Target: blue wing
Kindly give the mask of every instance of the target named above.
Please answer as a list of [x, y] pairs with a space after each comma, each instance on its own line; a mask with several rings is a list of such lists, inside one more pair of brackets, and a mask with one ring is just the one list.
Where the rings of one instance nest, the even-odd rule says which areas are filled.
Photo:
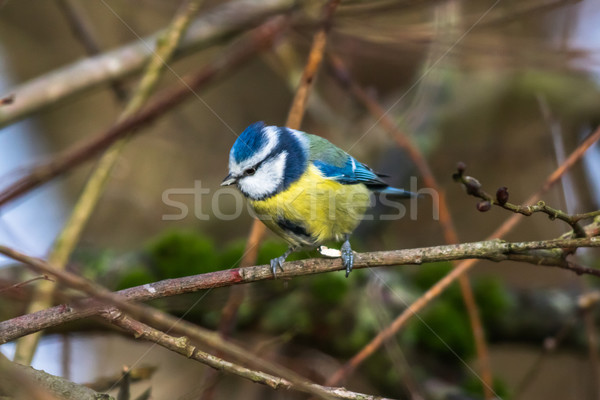
[[355, 184], [362, 183], [373, 189], [384, 188], [388, 186], [376, 173], [367, 166], [359, 162], [347, 154], [346, 162], [341, 166], [334, 165], [321, 160], [313, 160], [313, 164], [317, 167], [324, 176], [343, 184]]
[[326, 177], [342, 184], [356, 184], [363, 183], [371, 190], [401, 197], [410, 197], [415, 195], [405, 190], [391, 187], [380, 178], [386, 176], [376, 173], [368, 166], [358, 161], [342, 150], [325, 139], [321, 137], [300, 132], [307, 139], [309, 147], [309, 161]]
[[322, 174], [328, 178], [343, 184], [354, 184], [363, 183], [371, 190], [403, 198], [418, 197], [415, 193], [402, 189], [392, 187], [379, 178], [384, 175], [375, 173], [371, 168], [366, 165], [359, 162], [352, 157], [348, 155], [348, 159], [342, 168], [319, 160], [312, 160], [313, 164], [317, 167]]
[[378, 175], [367, 166], [361, 163], [342, 150], [325, 139], [321, 137], [301, 132], [308, 141], [309, 157], [309, 162], [312, 162], [320, 171], [324, 176], [343, 184], [354, 184], [363, 183], [369, 186], [380, 188], [384, 188], [388, 186]]

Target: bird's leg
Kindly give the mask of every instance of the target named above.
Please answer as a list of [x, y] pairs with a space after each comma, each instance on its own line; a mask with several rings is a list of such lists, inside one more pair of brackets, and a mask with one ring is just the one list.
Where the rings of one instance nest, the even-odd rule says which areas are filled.
[[349, 240], [350, 235], [348, 233], [345, 237], [345, 241], [341, 247], [341, 257], [343, 264], [346, 268], [346, 278], [348, 277], [353, 268], [354, 256]]
[[295, 247], [290, 246], [286, 252], [281, 256], [270, 260], [270, 264], [273, 274], [275, 280], [277, 277], [277, 268], [281, 269], [282, 273], [283, 272], [283, 268], [282, 266], [284, 262], [289, 255], [296, 250]]

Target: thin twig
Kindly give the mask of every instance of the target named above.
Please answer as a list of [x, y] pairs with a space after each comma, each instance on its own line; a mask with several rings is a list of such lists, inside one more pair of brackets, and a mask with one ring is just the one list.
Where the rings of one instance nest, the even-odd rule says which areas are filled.
[[[79, 5], [71, 0], [56, 0], [59, 7], [69, 24], [74, 36], [83, 46], [87, 55], [94, 56], [101, 53], [101, 48], [97, 40], [90, 22], [84, 13], [80, 10]], [[111, 80], [110, 85], [115, 97], [119, 102], [123, 102], [127, 97], [127, 93], [123, 86], [122, 82], [118, 80]]]
[[509, 202], [509, 196], [507, 187], [501, 187], [497, 190], [495, 198], [483, 190], [481, 183], [473, 177], [464, 175], [465, 167], [461, 162], [457, 172], [453, 176], [454, 180], [464, 185], [467, 193], [468, 194], [483, 200], [478, 203], [478, 209], [483, 212], [488, 211], [492, 205], [526, 216], [530, 216], [536, 213], [543, 213], [549, 216], [552, 220], [557, 219], [561, 220], [569, 224], [578, 237], [583, 237], [587, 234], [579, 224], [581, 220], [593, 218], [600, 215], [600, 210], [591, 212], [571, 215], [561, 210], [549, 206], [543, 201], [539, 201], [533, 205], [520, 205]]
[[[459, 243], [458, 235], [451, 217], [444, 190], [439, 185], [426, 159], [418, 147], [413, 144], [408, 135], [401, 131], [383, 107], [365, 90], [352, 79], [351, 74], [341, 58], [335, 55], [330, 55], [330, 64], [333, 75], [341, 86], [348, 89], [353, 95], [373, 116], [384, 128], [398, 145], [405, 150], [417, 168], [424, 181], [424, 185], [434, 190], [438, 195], [439, 220], [446, 244], [452, 244]], [[483, 382], [483, 388], [486, 398], [492, 398], [493, 375], [491, 369], [491, 364], [483, 327], [469, 278], [465, 275], [460, 275], [459, 282], [461, 291], [470, 321], [476, 347], [480, 370]]]
[[598, 338], [595, 317], [595, 313], [593, 307], [588, 306], [586, 307], [582, 307], [583, 319], [588, 346], [588, 350], [590, 370], [589, 372], [590, 376], [590, 384], [589, 399], [596, 400], [600, 398], [600, 389], [598, 376], [600, 372], [600, 362], [598, 356]]
[[513, 394], [514, 400], [520, 399], [539, 374], [544, 363], [550, 354], [555, 352], [567, 337], [572, 330], [582, 314], [600, 301], [600, 292], [596, 291], [592, 291], [580, 295], [577, 301], [579, 312], [571, 315], [567, 319], [553, 336], [545, 338], [540, 352], [523, 376], [515, 386]]
[[[478, 259], [471, 259], [462, 262], [458, 265], [443, 278], [437, 282], [403, 312], [385, 329], [377, 334], [364, 348], [341, 367], [328, 381], [327, 385], [335, 385], [344, 379], [381, 346], [386, 339], [396, 334], [412, 316], [419, 312], [448, 288], [451, 284], [477, 264]], [[600, 137], [600, 126], [572, 152], [565, 162], [549, 175], [542, 187], [525, 201], [526, 204], [538, 201], [541, 195], [559, 180], [561, 176], [579, 160], [588, 148], [592, 146]], [[521, 214], [514, 214], [491, 234], [487, 239], [496, 239], [500, 238], [513, 229], [520, 220]]]
[[[413, 370], [408, 364], [407, 360], [397, 340], [387, 340], [384, 344], [389, 354], [390, 359], [395, 371], [399, 376], [400, 380], [408, 393], [411, 400], [425, 400], [425, 396], [421, 393], [423, 391], [415, 377]], [[377, 282], [377, 286], [371, 287], [371, 290], [367, 290], [368, 297], [371, 303], [370, 307], [373, 311], [377, 320], [380, 329], [384, 328], [390, 321], [390, 317], [384, 304], [383, 295], [379, 282]]]
[[33, 282], [40, 280], [46, 280], [54, 282], [53, 280], [46, 275], [41, 275], [22, 282], [17, 283], [3, 288], [0, 288], [0, 293], [6, 292], [7, 291], [21, 288]]
[[15, 94], [13, 93], [0, 98], [0, 106], [4, 106], [13, 104], [15, 100]]
[[[65, 269], [71, 254], [79, 241], [82, 232], [100, 199], [112, 170], [129, 139], [124, 137], [110, 147], [102, 156], [87, 182], [67, 221], [59, 234], [49, 255], [49, 262], [54, 268]], [[188, 0], [177, 14], [163, 36], [158, 38], [156, 42], [156, 49], [147, 66], [136, 90], [118, 120], [124, 120], [138, 112], [153, 92], [161, 76], [172, 56], [191, 20], [198, 10], [202, 0]], [[55, 286], [49, 282], [43, 282], [35, 290], [28, 308], [28, 313], [34, 312], [47, 308], [51, 303]], [[40, 332], [22, 339], [17, 342], [15, 354], [15, 361], [27, 365], [32, 361], [41, 333]]]

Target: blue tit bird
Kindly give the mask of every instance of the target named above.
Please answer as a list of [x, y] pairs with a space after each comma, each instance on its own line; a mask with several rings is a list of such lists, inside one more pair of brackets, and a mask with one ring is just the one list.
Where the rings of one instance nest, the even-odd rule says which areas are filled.
[[377, 173], [322, 137], [283, 127], [267, 126], [261, 121], [247, 127], [232, 146], [229, 158], [229, 173], [223, 181], [222, 186], [235, 184], [247, 199], [260, 220], [289, 243], [289, 248], [283, 255], [270, 261], [274, 277], [290, 253], [302, 248], [314, 248], [328, 241], [343, 241], [340, 251], [347, 278], [352, 269], [354, 258], [349, 239], [350, 235], [358, 225], [370, 203], [369, 192], [382, 192], [401, 197], [411, 197], [413, 193], [392, 187], [380, 179], [383, 175]]

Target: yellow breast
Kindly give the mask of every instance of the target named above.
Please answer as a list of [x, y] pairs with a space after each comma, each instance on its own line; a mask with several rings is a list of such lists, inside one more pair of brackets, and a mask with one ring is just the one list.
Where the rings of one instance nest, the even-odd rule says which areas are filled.
[[[306, 172], [286, 190], [264, 200], [250, 202], [258, 217], [272, 230], [281, 236], [293, 245], [315, 245], [330, 240], [342, 240], [345, 234], [349, 234], [357, 227], [369, 204], [369, 191], [364, 184], [344, 185], [324, 177], [316, 167], [309, 165]], [[308, 236], [304, 235], [303, 230]]]

